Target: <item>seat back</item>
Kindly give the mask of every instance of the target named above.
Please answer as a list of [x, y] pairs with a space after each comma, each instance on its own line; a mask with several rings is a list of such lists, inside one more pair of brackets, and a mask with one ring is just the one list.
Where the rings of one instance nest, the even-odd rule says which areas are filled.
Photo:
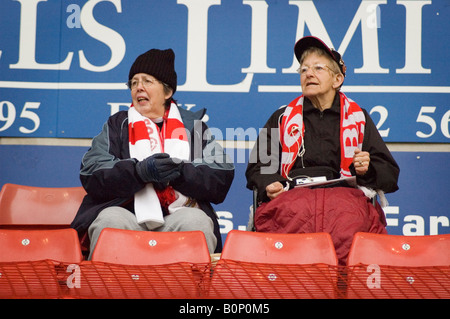
[[269, 299], [287, 298], [291, 299], [306, 298], [335, 298], [336, 292], [336, 274], [337, 258], [330, 235], [326, 233], [302, 234], [291, 234], [263, 233], [233, 230], [228, 233], [221, 258], [215, 267], [210, 288], [210, 298], [248, 298]]
[[307, 264], [322, 263], [330, 265], [337, 265], [337, 258], [330, 234], [326, 233], [290, 234], [267, 233], [233, 230], [228, 233], [221, 258], [247, 262], [264, 263]]
[[411, 266], [413, 267], [450, 265], [450, 234], [423, 236], [410, 236], [364, 233], [360, 233], [355, 234], [348, 258], [348, 265], [365, 264], [371, 264], [397, 266]]
[[100, 235], [92, 255], [91, 262], [82, 268], [80, 295], [89, 298], [150, 298], [154, 299], [165, 298], [179, 298], [186, 299], [197, 298], [202, 295], [206, 288], [210, 275], [210, 257], [204, 234], [200, 231], [178, 232], [161, 232], [139, 231], [105, 228]]
[[61, 262], [72, 263], [78, 263], [82, 261], [82, 257], [80, 245], [77, 233], [74, 229], [66, 228], [68, 229], [36, 230], [24, 230], [0, 229], [0, 245], [1, 249], [0, 258], [0, 262], [11, 262], [34, 261], [49, 259]]
[[69, 227], [74, 218], [86, 192], [82, 187], [64, 187], [58, 188], [36, 187], [13, 184], [5, 184], [0, 193], [0, 228], [18, 228], [25, 227], [44, 228], [55, 227], [59, 228], [64, 227]]
[[160, 232], [138, 231], [108, 228], [102, 230], [91, 258], [92, 261], [100, 261], [110, 263], [134, 265], [154, 265], [180, 262], [201, 263], [209, 263], [210, 257], [204, 234], [200, 231], [178, 232]]
[[450, 298], [450, 234], [427, 236], [409, 236], [362, 233], [356, 233], [348, 256], [348, 275], [347, 298], [362, 298], [403, 299], [408, 298], [421, 299]]

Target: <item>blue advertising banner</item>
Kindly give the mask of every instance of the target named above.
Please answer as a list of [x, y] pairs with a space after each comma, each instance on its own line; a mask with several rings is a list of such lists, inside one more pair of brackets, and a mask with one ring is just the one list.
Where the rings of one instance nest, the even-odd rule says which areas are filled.
[[207, 121], [219, 140], [255, 140], [259, 129], [276, 108], [288, 103], [301, 93], [293, 49], [296, 39], [312, 34], [319, 37], [342, 54], [347, 66], [347, 74], [342, 91], [369, 111], [386, 142], [429, 142], [449, 143], [450, 106], [448, 100], [450, 85], [448, 59], [450, 31], [450, 8], [446, 0], [376, 0], [364, 1], [324, 0], [319, 1], [289, 0], [132, 0], [2, 0], [0, 4], [0, 124], [0, 136], [25, 137], [90, 138], [97, 134], [108, 116], [130, 105], [130, 93], [125, 86], [130, 66], [138, 55], [152, 48], [172, 48], [176, 55], [175, 65], [178, 75], [178, 87], [175, 97], [182, 106], [189, 109], [208, 108]]
[[[182, 107], [193, 110], [208, 109], [205, 119], [217, 140], [224, 141], [227, 153], [235, 160], [236, 172], [232, 187], [224, 203], [216, 206], [224, 239], [229, 230], [247, 227], [252, 192], [246, 189], [244, 172], [252, 143], [271, 114], [279, 107], [288, 103], [301, 94], [300, 80], [293, 50], [296, 40], [307, 35], [317, 36], [341, 53], [348, 69], [342, 91], [368, 111], [385, 141], [392, 143], [412, 143], [416, 148], [392, 153], [400, 166], [399, 192], [388, 194], [389, 206], [385, 209], [389, 234], [428, 235], [450, 232], [450, 220], [448, 191], [450, 142], [450, 69], [448, 61], [450, 49], [450, 8], [448, 0], [319, 0], [0, 0], [0, 137], [54, 138], [59, 141], [68, 138], [91, 138], [98, 134], [108, 117], [118, 111], [128, 108], [131, 102], [130, 92], [126, 86], [129, 70], [136, 57], [152, 48], [172, 48], [176, 54], [175, 65], [178, 76], [178, 87], [174, 97]], [[7, 183], [54, 187], [80, 185], [78, 173], [85, 146], [44, 146], [39, 145], [0, 145], [0, 186]], [[417, 152], [422, 144], [443, 143], [439, 152]]]

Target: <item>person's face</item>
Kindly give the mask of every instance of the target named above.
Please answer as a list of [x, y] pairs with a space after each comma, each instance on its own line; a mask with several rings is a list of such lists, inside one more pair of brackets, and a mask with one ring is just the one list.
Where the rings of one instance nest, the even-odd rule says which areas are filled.
[[343, 74], [336, 74], [330, 69], [331, 61], [325, 56], [320, 56], [315, 53], [311, 53], [305, 57], [301, 66], [300, 67], [300, 80], [303, 94], [309, 98], [318, 97], [329, 94], [334, 94], [336, 90], [343, 82]]
[[148, 118], [154, 118], [163, 117], [165, 110], [165, 100], [170, 98], [171, 94], [166, 94], [162, 83], [152, 76], [144, 73], [139, 73], [134, 75], [130, 82], [131, 95], [133, 104], [137, 111], [142, 115]]

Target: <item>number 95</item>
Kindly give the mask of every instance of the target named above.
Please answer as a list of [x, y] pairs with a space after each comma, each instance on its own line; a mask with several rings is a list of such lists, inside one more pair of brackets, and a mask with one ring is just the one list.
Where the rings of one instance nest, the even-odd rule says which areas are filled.
[[[19, 118], [23, 118], [31, 120], [34, 126], [30, 129], [23, 126], [19, 126], [19, 131], [24, 134], [30, 134], [34, 132], [39, 128], [40, 124], [40, 118], [36, 113], [30, 110], [39, 108], [41, 102], [26, 102], [20, 114]], [[16, 109], [13, 103], [6, 101], [2, 101], [0, 104], [0, 122], [6, 122], [0, 128], [0, 132], [5, 131], [12, 126], [16, 118]], [[5, 107], [6, 105], [6, 116], [4, 111]]]

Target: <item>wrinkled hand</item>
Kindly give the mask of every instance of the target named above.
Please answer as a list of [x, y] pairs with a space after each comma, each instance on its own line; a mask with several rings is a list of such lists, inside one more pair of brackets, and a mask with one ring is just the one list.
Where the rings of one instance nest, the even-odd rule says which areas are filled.
[[279, 181], [275, 182], [266, 186], [266, 193], [270, 200], [272, 200], [278, 196], [283, 192], [284, 192], [284, 187]]
[[149, 183], [154, 183], [167, 186], [170, 182], [177, 178], [181, 175], [180, 171], [181, 165], [180, 166], [181, 161], [177, 159], [175, 161], [166, 153], [157, 153], [141, 161], [136, 164], [136, 169], [138, 174], [144, 182]]
[[353, 163], [355, 168], [356, 174], [361, 175], [362, 175], [366, 174], [369, 168], [370, 160], [370, 155], [368, 152], [362, 151], [358, 148], [356, 148], [354, 154], [353, 159]]

